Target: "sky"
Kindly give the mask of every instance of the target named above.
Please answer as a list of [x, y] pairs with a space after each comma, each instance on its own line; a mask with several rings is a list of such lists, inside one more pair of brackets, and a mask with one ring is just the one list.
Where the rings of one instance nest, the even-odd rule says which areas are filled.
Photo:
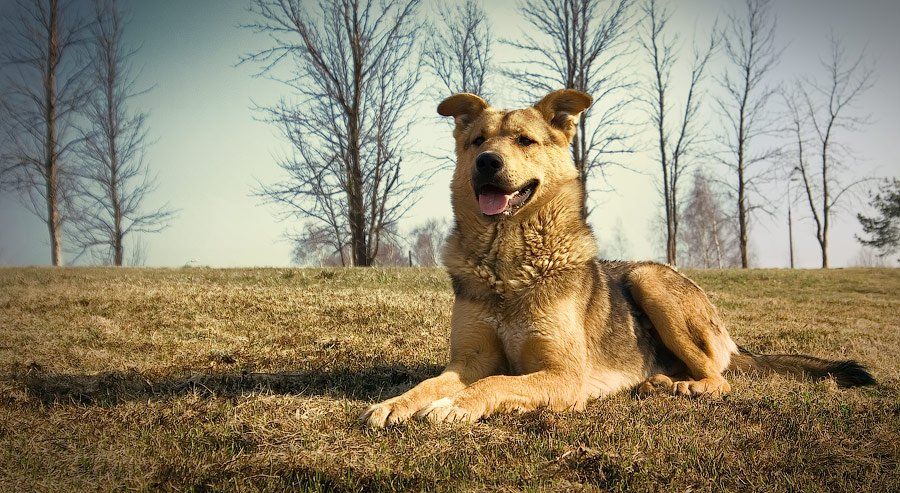
[[[133, 18], [126, 34], [130, 44], [141, 47], [135, 60], [150, 91], [134, 101], [134, 107], [149, 112], [150, 135], [154, 142], [146, 155], [159, 187], [148, 199], [148, 206], [167, 204], [179, 211], [169, 228], [160, 233], [143, 237], [147, 266], [289, 266], [291, 246], [283, 235], [298, 225], [279, 220], [278, 210], [252, 194], [259, 183], [271, 183], [282, 177], [276, 164], [286, 145], [271, 126], [259, 120], [253, 104], [267, 104], [289, 94], [286, 87], [270, 80], [253, 78], [251, 67], [236, 65], [241, 55], [265, 45], [265, 39], [239, 26], [248, 21], [247, 0], [123, 1]], [[893, 0], [842, 1], [838, 0], [776, 0], [777, 44], [787, 47], [771, 76], [774, 83], [820, 74], [819, 57], [827, 54], [827, 34], [833, 28], [852, 54], [864, 49], [876, 67], [876, 85], [861, 98], [857, 112], [870, 115], [872, 123], [861, 131], [837, 136], [855, 151], [847, 178], [900, 176], [900, 158], [896, 149], [900, 138], [900, 55], [900, 2]], [[620, 227], [626, 239], [630, 259], [658, 259], [655, 224], [661, 208], [654, 179], [657, 171], [651, 148], [647, 146], [622, 162], [630, 170], [614, 169], [598, 187], [615, 189], [592, 195], [595, 205], [590, 220], [602, 246]], [[0, 191], [0, 265], [49, 265], [49, 243], [46, 226], [19, 204], [15, 193]], [[788, 262], [787, 220], [783, 209], [774, 215], [754, 215], [751, 234], [754, 267], [785, 267]], [[452, 126], [435, 115], [438, 98], [426, 97], [412, 109], [417, 118], [410, 137], [410, 152], [449, 153]], [[739, 5], [737, 1], [675, 0], [666, 3], [675, 10], [673, 26], [688, 47], [693, 33], [702, 33], [720, 16]], [[866, 210], [865, 200], [857, 200], [836, 218], [830, 236], [832, 266], [853, 265], [859, 255], [857, 210]], [[430, 218], [449, 218], [449, 170], [436, 173], [401, 226], [405, 231]], [[485, 1], [494, 39], [515, 39], [528, 29], [518, 14], [515, 1]], [[820, 261], [812, 220], [801, 204], [795, 207], [795, 253], [799, 267], [816, 267]], [[523, 97], [513, 82], [495, 75], [491, 81], [491, 105], [510, 108], [519, 105]], [[494, 64], [499, 67], [518, 57], [510, 47], [496, 46]], [[786, 202], [786, 183], [773, 183], [767, 191], [772, 200]], [[434, 167], [435, 162], [411, 162], [404, 172], [413, 175]], [[646, 75], [645, 61], [636, 57], [632, 65], [638, 78]], [[13, 7], [13, 0], [0, 0], [0, 16]], [[422, 91], [432, 90], [435, 81], [428, 75], [423, 80]], [[433, 5], [427, 1], [422, 14], [431, 15]], [[713, 73], [722, 70], [720, 58], [712, 66]], [[712, 100], [707, 98], [703, 111], [711, 111]], [[641, 136], [641, 142], [649, 142], [649, 133]], [[641, 118], [641, 113], [633, 109], [632, 117]], [[723, 172], [709, 163], [712, 172]]]

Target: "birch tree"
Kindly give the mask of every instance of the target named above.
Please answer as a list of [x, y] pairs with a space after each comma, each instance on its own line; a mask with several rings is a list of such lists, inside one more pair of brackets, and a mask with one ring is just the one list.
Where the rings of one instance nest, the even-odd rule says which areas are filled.
[[79, 17], [74, 2], [61, 0], [20, 0], [9, 7], [11, 15], [4, 21], [0, 54], [0, 67], [3, 73], [3, 116], [7, 121], [3, 128], [6, 137], [0, 150], [0, 187], [17, 191], [23, 205], [46, 225], [49, 237], [51, 262], [55, 267], [63, 264], [63, 230], [73, 192], [72, 155], [77, 139], [73, 122], [86, 94], [83, 78], [85, 66], [81, 51], [86, 33], [86, 22]]
[[91, 93], [85, 104], [84, 115], [87, 126], [77, 150], [78, 159], [77, 212], [73, 217], [72, 240], [80, 255], [89, 254], [101, 262], [119, 266], [124, 264], [128, 244], [139, 235], [158, 233], [167, 227], [174, 214], [168, 207], [147, 208], [147, 197], [157, 186], [145, 159], [148, 142], [147, 113], [132, 110], [134, 98], [145, 92], [138, 87], [139, 74], [133, 66], [133, 58], [138, 51], [126, 45], [124, 37], [126, 22], [118, 0], [95, 0], [89, 39], [91, 58], [88, 73]]

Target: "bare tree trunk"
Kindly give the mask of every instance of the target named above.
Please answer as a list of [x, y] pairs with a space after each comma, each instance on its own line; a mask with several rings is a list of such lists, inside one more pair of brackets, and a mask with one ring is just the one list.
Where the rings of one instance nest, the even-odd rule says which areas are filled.
[[124, 234], [122, 222], [123, 217], [119, 194], [115, 181], [113, 181], [110, 190], [110, 194], [113, 205], [113, 213], [114, 225], [112, 237], [113, 263], [116, 266], [122, 266], [124, 261]]
[[46, 148], [45, 152], [46, 160], [46, 176], [48, 219], [47, 224], [49, 229], [52, 265], [57, 266], [62, 264], [60, 233], [60, 215], [58, 194], [57, 116], [56, 71], [59, 60], [59, 30], [58, 26], [59, 6], [57, 0], [50, 0], [49, 7], [49, 26], [45, 78], [44, 82], [46, 107]]
[[[97, 78], [104, 96], [106, 120], [98, 125], [107, 132], [106, 139], [110, 169], [108, 198], [112, 205], [114, 227], [112, 234], [113, 265], [122, 267], [124, 260], [124, 241], [122, 199], [119, 187], [120, 172], [119, 163], [120, 144], [119, 140], [121, 128], [118, 119], [119, 112], [124, 110], [125, 101], [117, 97], [116, 90], [121, 83], [119, 65], [128, 62], [127, 56], [122, 61], [117, 51], [122, 41], [120, 37], [124, 29], [120, 19], [116, 0], [95, 0], [97, 9], [96, 43], [99, 48], [98, 73]], [[99, 23], [107, 22], [109, 30], [105, 29]], [[104, 5], [104, 1], [111, 2]]]
[[352, 100], [348, 115], [348, 150], [350, 154], [350, 160], [348, 168], [348, 196], [350, 228], [353, 257], [353, 266], [365, 267], [371, 265], [373, 258], [369, 257], [366, 234], [365, 207], [363, 203], [362, 178], [360, 159], [360, 126], [363, 73], [362, 46], [363, 41], [360, 36], [359, 27], [358, 11], [354, 8], [350, 14], [351, 29], [349, 41], [352, 55], [351, 65], [352, 91]]
[[744, 179], [744, 172], [743, 168], [740, 164], [738, 167], [738, 211], [739, 233], [739, 248], [740, 252], [741, 268], [749, 268], [748, 249], [749, 237], [747, 227], [747, 210], [746, 183]]
[[668, 242], [669, 244], [669, 255], [671, 258], [671, 265], [677, 265], [677, 249], [678, 227], [678, 218], [676, 198], [673, 195], [672, 199], [673, 213], [670, 215], [672, 223], [671, 231], [671, 235]]
[[745, 84], [745, 88], [739, 111], [737, 146], [738, 197], [739, 243], [741, 263], [741, 267], [745, 269], [749, 267], [748, 250], [747, 211], [747, 206], [745, 194], [746, 190], [746, 185], [744, 171], [744, 152], [746, 144], [744, 119], [747, 93]]
[[581, 189], [581, 205], [582, 217], [586, 219], [589, 213], [587, 202], [588, 194], [588, 160], [586, 155], [588, 145], [586, 132], [587, 116], [586, 112], [582, 112], [579, 117], [577, 134], [572, 143], [573, 162], [578, 170], [579, 174]]
[[366, 243], [365, 226], [365, 208], [363, 204], [362, 181], [359, 152], [360, 140], [358, 127], [359, 123], [359, 78], [360, 66], [354, 59], [354, 87], [356, 95], [348, 117], [349, 128], [348, 133], [348, 141], [350, 157], [350, 162], [348, 168], [348, 177], [347, 198], [349, 206], [349, 218], [353, 259], [353, 266], [369, 266], [371, 261]]
[[792, 209], [789, 198], [788, 209], [788, 221], [789, 243], [789, 252], [790, 268], [793, 269], [795, 268], [794, 250], [793, 237], [792, 214]]
[[[670, 189], [669, 164], [667, 157], [667, 139], [665, 118], [666, 114], [665, 98], [667, 86], [663, 83], [664, 59], [665, 55], [660, 55], [657, 37], [662, 32], [662, 23], [657, 29], [655, 18], [650, 21], [654, 23], [652, 28], [654, 33], [651, 40], [653, 50], [652, 54], [654, 70], [657, 109], [656, 128], [658, 135], [659, 150], [663, 189], [663, 198], [665, 211], [666, 231], [666, 261], [672, 265], [676, 264], [675, 238], [672, 217], [674, 210], [672, 206], [672, 193]], [[652, 15], [656, 15], [654, 10]]]
[[716, 257], [716, 262], [717, 268], [722, 269], [723, 265], [722, 246], [720, 236], [720, 225], [717, 221], [715, 224], [715, 228], [713, 232], [713, 239], [715, 247]]
[[749, 238], [747, 220], [748, 222], [748, 207], [746, 193], [745, 164], [745, 152], [748, 145], [746, 131], [747, 102], [750, 91], [750, 73], [754, 56], [752, 45], [756, 42], [757, 31], [751, 30], [750, 52], [747, 56], [750, 60], [744, 62], [742, 69], [743, 87], [741, 93], [738, 114], [736, 147], [737, 153], [738, 193], [739, 243], [741, 263], [741, 268], [749, 268], [748, 248]]
[[[110, 190], [110, 197], [112, 200], [114, 225], [112, 238], [113, 262], [114, 266], [122, 266], [124, 261], [123, 231], [122, 222], [122, 213], [121, 204], [119, 198], [119, 193], [114, 173], [111, 183]], [[113, 158], [113, 168], [115, 171], [115, 150], [111, 148], [111, 155]]]
[[829, 204], [828, 173], [828, 146], [832, 128], [830, 123], [822, 140], [821, 163], [821, 170], [822, 178], [821, 182], [822, 188], [822, 193], [821, 197], [823, 214], [822, 215], [822, 226], [819, 241], [821, 249], [821, 267], [826, 270], [829, 266], [828, 259], [828, 238], [830, 210]]
[[821, 243], [822, 256], [822, 260], [821, 267], [825, 269], [829, 268], [828, 251], [828, 247], [827, 228], [823, 230], [824, 236]]

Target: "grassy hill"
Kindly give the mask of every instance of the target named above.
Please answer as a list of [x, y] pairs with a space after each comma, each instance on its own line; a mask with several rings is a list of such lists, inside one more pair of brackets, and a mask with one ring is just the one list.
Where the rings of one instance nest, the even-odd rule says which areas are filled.
[[112, 490], [412, 490], [556, 490], [899, 491], [900, 479], [900, 270], [689, 272], [717, 303], [736, 341], [759, 352], [802, 352], [864, 361], [880, 381], [874, 388], [839, 390], [832, 383], [732, 378], [733, 394], [723, 401], [689, 400], [661, 395], [641, 400], [628, 393], [592, 403], [584, 413], [555, 414], [545, 411], [491, 418], [474, 426], [416, 424], [377, 432], [360, 428], [355, 417], [370, 403], [395, 394], [439, 371], [446, 358], [451, 291], [443, 271], [418, 269], [4, 269], [0, 270], [0, 489], [28, 491]]

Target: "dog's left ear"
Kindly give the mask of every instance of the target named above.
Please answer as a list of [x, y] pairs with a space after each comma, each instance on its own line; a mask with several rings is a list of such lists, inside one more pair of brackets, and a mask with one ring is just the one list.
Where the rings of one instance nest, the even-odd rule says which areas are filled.
[[551, 92], [533, 106], [542, 114], [549, 124], [563, 131], [568, 140], [572, 139], [576, 130], [576, 123], [580, 114], [592, 104], [592, 97], [585, 93], [572, 89], [564, 89]]

